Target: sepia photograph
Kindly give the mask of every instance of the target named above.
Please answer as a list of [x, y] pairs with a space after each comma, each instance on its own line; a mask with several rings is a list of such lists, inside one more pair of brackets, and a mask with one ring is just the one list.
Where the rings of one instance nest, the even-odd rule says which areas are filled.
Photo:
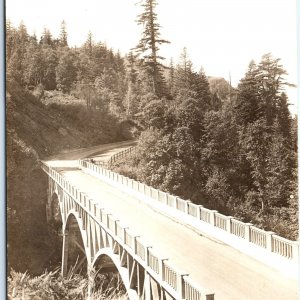
[[297, 0], [6, 0], [4, 4], [5, 83], [6, 219], [6, 299], [11, 300], [300, 300], [299, 268], [298, 127]]

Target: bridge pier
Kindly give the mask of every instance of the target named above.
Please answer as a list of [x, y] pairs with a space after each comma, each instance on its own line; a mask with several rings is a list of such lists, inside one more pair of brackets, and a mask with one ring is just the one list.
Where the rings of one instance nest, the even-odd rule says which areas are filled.
[[67, 229], [65, 229], [65, 231], [63, 233], [63, 240], [62, 257], [62, 268], [61, 273], [62, 271], [62, 275], [64, 278], [67, 274], [68, 270], [68, 261], [69, 243], [69, 233]]
[[94, 271], [91, 266], [88, 266], [88, 272], [87, 270], [88, 276], [88, 287], [87, 296], [87, 300], [92, 300], [93, 291], [94, 287], [94, 283], [95, 275]]
[[48, 222], [51, 221], [52, 217], [52, 212], [51, 207], [52, 197], [54, 192], [53, 189], [53, 182], [49, 177], [48, 184], [47, 195], [46, 212], [46, 217]]

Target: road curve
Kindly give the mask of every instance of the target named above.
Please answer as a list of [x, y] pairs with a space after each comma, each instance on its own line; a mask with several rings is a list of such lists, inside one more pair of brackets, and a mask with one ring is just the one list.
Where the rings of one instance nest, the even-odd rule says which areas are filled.
[[54, 166], [59, 166], [62, 174], [81, 191], [85, 193], [98, 202], [123, 224], [128, 226], [136, 235], [140, 235], [144, 242], [152, 246], [156, 253], [162, 257], [169, 258], [170, 262], [174, 267], [186, 271], [192, 279], [207, 289], [214, 292], [216, 299], [233, 300], [256, 300], [272, 300], [297, 299], [298, 286], [297, 281], [286, 277], [281, 273], [226, 245], [201, 235], [187, 227], [155, 211], [150, 207], [135, 198], [96, 178], [83, 172], [79, 169], [63, 169], [68, 166], [67, 161], [89, 156], [96, 154], [106, 154], [102, 151], [119, 151], [111, 145], [108, 149], [101, 148], [95, 149], [82, 149], [77, 152], [66, 153], [59, 157], [55, 157], [54, 161], [48, 163]]
[[63, 152], [44, 159], [44, 161], [67, 160], [76, 160], [89, 157], [95, 157], [100, 158], [103, 156], [106, 160], [106, 157], [109, 157], [115, 153], [116, 153], [131, 146], [137, 145], [135, 140], [128, 140], [130, 141], [126, 141], [114, 143], [104, 144], [96, 146], [65, 151]]

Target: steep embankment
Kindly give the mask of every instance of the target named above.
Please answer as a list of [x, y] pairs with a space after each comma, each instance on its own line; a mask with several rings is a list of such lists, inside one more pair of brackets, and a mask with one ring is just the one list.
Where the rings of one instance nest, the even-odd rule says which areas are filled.
[[[47, 185], [47, 178], [40, 169], [38, 159], [57, 153], [64, 149], [73, 149], [85, 147], [97, 144], [118, 141], [123, 139], [119, 132], [117, 120], [110, 116], [104, 115], [100, 116], [94, 115], [88, 117], [84, 106], [64, 105], [46, 106], [33, 96], [30, 92], [26, 91], [15, 82], [8, 82], [6, 99], [7, 121], [6, 147], [7, 155], [7, 202], [8, 212], [7, 216], [8, 230], [8, 262], [10, 267], [23, 272], [27, 270], [32, 274], [37, 274], [50, 265], [55, 265], [60, 255], [52, 255], [59, 242], [53, 235], [49, 239], [49, 230], [46, 224], [45, 208]], [[52, 262], [48, 262], [51, 255]]]

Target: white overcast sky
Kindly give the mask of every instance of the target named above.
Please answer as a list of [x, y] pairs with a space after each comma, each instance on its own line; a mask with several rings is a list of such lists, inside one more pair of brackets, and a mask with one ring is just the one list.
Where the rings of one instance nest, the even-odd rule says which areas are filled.
[[[207, 76], [220, 76], [228, 79], [230, 71], [233, 85], [236, 85], [243, 76], [251, 59], [258, 62], [263, 54], [271, 52], [274, 57], [282, 58], [282, 63], [289, 74], [288, 80], [293, 83], [297, 83], [297, 79], [296, 0], [158, 0], [157, 12], [163, 38], [167, 39], [172, 43], [162, 47], [161, 54], [168, 59], [172, 57], [177, 61], [183, 47], [187, 47], [188, 53], [194, 65], [196, 72], [203, 65]], [[61, 21], [65, 20], [67, 26], [69, 45], [81, 45], [86, 40], [88, 32], [91, 31], [96, 42], [104, 42], [115, 50], [119, 49], [124, 55], [139, 42], [141, 28], [135, 22], [137, 16], [142, 10], [140, 6], [135, 4], [140, 0], [6, 0], [6, 17], [17, 27], [22, 19], [30, 33], [36, 32], [39, 37], [44, 27], [49, 28], [54, 37], [58, 37]], [[287, 91], [292, 103], [296, 103], [296, 88]]]

